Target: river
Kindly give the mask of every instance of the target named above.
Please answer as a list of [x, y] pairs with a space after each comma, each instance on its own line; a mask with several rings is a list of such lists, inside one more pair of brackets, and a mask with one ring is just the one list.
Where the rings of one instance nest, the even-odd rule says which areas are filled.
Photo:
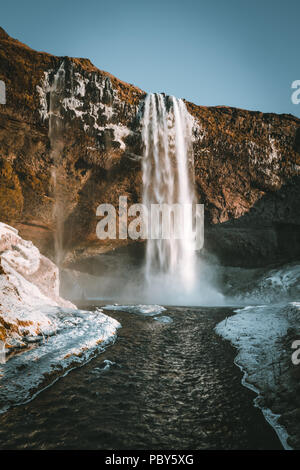
[[25, 405], [16, 406], [0, 416], [0, 449], [103, 449], [108, 450], [137, 449], [190, 449], [282, 449], [281, 445], [274, 431], [266, 422], [260, 410], [252, 406], [255, 394], [241, 385], [242, 372], [234, 365], [235, 349], [215, 333], [214, 327], [226, 317], [233, 314], [233, 308], [170, 307], [158, 318], [165, 319], [165, 324], [151, 316], [145, 316], [123, 311], [107, 311], [108, 315], [117, 319], [121, 324], [116, 342], [88, 363], [71, 371]]

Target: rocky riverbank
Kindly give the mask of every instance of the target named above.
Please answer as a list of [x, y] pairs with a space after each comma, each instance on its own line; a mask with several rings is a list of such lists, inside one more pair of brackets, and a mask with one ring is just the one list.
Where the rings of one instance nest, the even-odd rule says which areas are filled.
[[100, 310], [93, 312], [79, 310], [71, 303], [59, 296], [59, 269], [48, 259], [29, 241], [24, 241], [13, 227], [0, 223], [0, 338], [1, 344], [0, 383], [0, 413], [7, 410], [11, 405], [23, 403], [39, 390], [76, 365], [80, 365], [104, 349], [105, 345], [114, 340], [119, 323], [106, 315]]
[[292, 361], [292, 344], [299, 336], [300, 312], [300, 303], [293, 302], [286, 305], [268, 305], [247, 307], [241, 310], [237, 310], [235, 315], [221, 322], [216, 328], [217, 333], [229, 341], [239, 350], [235, 362], [244, 373], [243, 384], [258, 394], [254, 402], [263, 412], [267, 421], [274, 427], [285, 449], [300, 449], [300, 428], [299, 424], [300, 410], [299, 387], [299, 366], [294, 365]]
[[241, 385], [241, 372], [234, 364], [235, 349], [226, 341], [222, 341], [214, 331], [215, 325], [233, 313], [231, 308], [169, 308], [155, 317], [168, 316], [173, 322], [163, 323], [137, 308], [122, 310], [106, 312], [122, 324], [115, 344], [93, 360], [64, 377], [23, 407], [15, 407], [0, 417], [0, 449], [78, 449], [117, 450], [130, 449], [168, 449], [237, 450], [282, 449], [281, 445], [274, 431], [265, 420], [260, 410], [253, 407], [254, 393]]

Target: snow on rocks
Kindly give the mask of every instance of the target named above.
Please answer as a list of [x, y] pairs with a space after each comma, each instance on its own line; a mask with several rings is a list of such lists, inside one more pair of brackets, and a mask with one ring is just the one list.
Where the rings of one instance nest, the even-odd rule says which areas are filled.
[[[64, 60], [60, 67], [65, 73], [71, 76], [70, 84], [65, 85], [64, 96], [61, 102], [61, 111], [72, 119], [78, 120], [85, 133], [100, 137], [105, 130], [113, 130], [114, 140], [123, 151], [126, 147], [124, 140], [131, 132], [127, 126], [115, 122], [114, 115], [124, 114], [124, 102], [119, 98], [117, 90], [112, 87], [110, 78], [100, 73], [75, 72], [73, 66], [67, 65]], [[47, 102], [47, 96], [54, 88], [49, 84], [53, 81], [54, 71], [48, 69], [37, 88], [40, 103], [39, 110], [40, 116], [43, 121], [49, 118], [49, 112]], [[132, 119], [137, 111], [133, 106], [131, 111]]]
[[39, 109], [39, 113], [42, 120], [43, 121], [47, 120], [49, 116], [48, 112], [47, 93], [49, 93], [50, 89], [50, 85], [49, 81], [50, 71], [46, 71], [48, 72], [44, 72], [44, 76], [42, 80], [41, 79], [41, 84], [36, 87], [37, 88], [37, 92], [39, 96], [40, 105]]
[[[285, 346], [284, 339], [291, 330], [298, 331], [300, 323], [300, 303], [295, 302], [283, 305], [274, 305], [250, 306], [236, 311], [236, 315], [228, 318], [217, 325], [216, 332], [225, 339], [230, 341], [239, 351], [235, 362], [244, 373], [242, 384], [255, 392], [259, 395], [255, 400], [255, 406], [261, 408], [266, 420], [272, 425], [286, 450], [291, 448], [288, 430], [281, 423], [281, 416], [292, 411], [298, 407], [297, 403], [293, 403], [292, 397], [296, 396], [295, 388], [297, 384], [293, 379], [291, 355], [292, 355], [291, 345]], [[282, 400], [283, 396], [287, 396], [287, 400]]]
[[153, 316], [161, 314], [162, 312], [166, 310], [166, 308], [162, 306], [158, 305], [144, 305], [140, 304], [136, 305], [121, 305], [116, 304], [112, 305], [107, 305], [102, 308], [105, 310], [118, 311], [122, 311], [126, 312], [140, 315], [145, 316]]
[[57, 326], [55, 321], [45, 314], [45, 310], [57, 307], [75, 308], [74, 305], [59, 297], [59, 276], [57, 267], [48, 259], [40, 254], [39, 250], [29, 241], [23, 240], [15, 229], [0, 222], [0, 267], [1, 271], [0, 278], [0, 339], [5, 342], [8, 348], [24, 346], [24, 338], [38, 336], [42, 334], [50, 334], [56, 331]]
[[300, 263], [291, 263], [274, 269], [258, 269], [226, 268], [223, 272], [226, 277], [225, 293], [231, 304], [246, 305], [289, 302], [300, 298]]
[[[59, 269], [47, 258], [40, 254], [39, 250], [29, 241], [24, 240], [18, 235], [18, 231], [4, 223], [0, 223], [0, 344], [4, 345], [7, 361], [0, 365], [0, 412], [6, 410], [8, 405], [24, 402], [42, 385], [45, 378], [56, 371], [65, 371], [90, 359], [107, 344], [115, 339], [117, 329], [121, 326], [118, 322], [104, 314], [101, 310], [90, 312], [79, 310], [73, 304], [59, 297]], [[22, 354], [6, 354], [20, 348], [24, 348]]]

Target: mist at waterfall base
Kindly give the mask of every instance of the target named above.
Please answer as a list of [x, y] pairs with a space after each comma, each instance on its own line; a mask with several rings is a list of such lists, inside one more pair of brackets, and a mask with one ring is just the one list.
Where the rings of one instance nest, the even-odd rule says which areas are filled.
[[[156, 272], [150, 278], [141, 288], [141, 293], [144, 293], [145, 303], [152, 303], [164, 305], [191, 306], [219, 306], [224, 305], [225, 300], [223, 295], [219, 292], [215, 286], [217, 282], [217, 273], [212, 266], [205, 264], [205, 266], [200, 258], [194, 261], [194, 270], [195, 282], [190, 286], [186, 287], [182, 284], [181, 273], [173, 273], [175, 274]], [[137, 297], [139, 296], [137, 291]]]
[[[103, 255], [98, 257], [97, 265], [106, 264], [102, 277], [86, 276], [82, 296], [88, 299], [92, 297], [125, 302], [159, 303], [165, 305], [224, 305], [223, 295], [215, 288], [216, 281], [214, 267], [202, 261], [196, 250], [196, 239], [190, 235], [194, 229], [193, 211], [183, 211], [173, 223], [184, 228], [179, 238], [172, 236], [168, 238], [147, 239], [141, 262], [134, 259], [134, 255], [126, 259], [127, 255], [118, 250], [115, 255]], [[142, 202], [149, 210], [151, 206], [160, 204], [177, 205], [181, 207], [195, 207], [196, 199], [194, 187], [193, 119], [189, 113], [183, 100], [161, 94], [148, 94], [143, 104], [141, 124], [144, 152], [142, 162]], [[203, 228], [204, 220], [201, 221]]]
[[98, 305], [116, 303], [125, 305], [132, 304], [158, 304], [168, 306], [220, 306], [225, 305], [225, 297], [218, 288], [221, 284], [222, 271], [217, 263], [204, 261], [200, 254], [196, 253], [194, 272], [196, 281], [191, 288], [187, 289], [183, 287], [180, 274], [171, 274], [163, 272], [156, 272], [148, 278], [145, 277], [145, 262], [144, 247], [134, 245], [132, 249], [126, 250], [122, 249], [107, 253], [101, 254], [89, 261], [89, 273], [67, 270], [62, 271], [61, 278], [62, 294], [76, 303], [84, 305], [93, 304]]

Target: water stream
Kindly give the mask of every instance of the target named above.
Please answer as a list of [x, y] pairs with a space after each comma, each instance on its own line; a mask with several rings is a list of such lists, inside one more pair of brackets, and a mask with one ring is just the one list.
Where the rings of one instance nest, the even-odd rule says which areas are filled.
[[61, 113], [62, 100], [65, 92], [65, 75], [64, 64], [63, 62], [54, 77], [53, 83], [50, 89], [49, 124], [49, 137], [51, 148], [51, 155], [53, 162], [53, 166], [51, 170], [51, 177], [52, 181], [54, 205], [53, 206], [53, 219], [55, 227], [54, 236], [55, 262], [60, 267], [64, 257], [64, 219], [64, 200], [65, 186], [63, 178], [64, 172], [62, 162], [62, 154], [64, 145], [63, 138], [63, 134], [64, 122]]
[[[192, 128], [193, 120], [187, 110], [183, 100], [161, 94], [148, 94], [145, 100], [142, 124], [142, 135], [144, 146], [144, 152], [142, 168], [143, 178], [143, 203], [148, 209], [154, 204], [163, 206], [168, 210], [172, 205], [174, 209], [170, 219], [170, 237], [164, 239], [161, 235], [157, 226], [153, 226], [157, 220], [151, 219], [151, 234], [158, 230], [156, 239], [147, 239], [145, 267], [146, 278], [151, 289], [178, 290], [184, 295], [189, 293], [193, 290], [196, 280], [196, 268], [195, 239], [191, 236], [193, 228], [193, 217], [192, 206], [195, 202], [194, 183], [194, 168], [192, 138]], [[179, 236], [175, 234], [176, 230]]]

